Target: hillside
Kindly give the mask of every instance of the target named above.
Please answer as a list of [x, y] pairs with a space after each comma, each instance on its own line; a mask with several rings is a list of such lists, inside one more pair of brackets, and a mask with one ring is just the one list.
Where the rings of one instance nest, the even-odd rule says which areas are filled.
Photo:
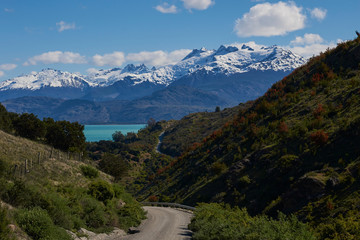
[[[239, 113], [236, 118], [208, 136], [188, 150], [161, 171], [158, 176], [149, 185], [139, 192], [140, 196], [161, 195], [169, 196], [171, 200], [193, 205], [199, 202], [224, 202], [233, 205], [247, 208], [250, 214], [265, 213], [274, 216], [278, 210], [287, 213], [295, 213], [304, 221], [308, 221], [317, 232], [320, 239], [351, 236], [355, 239], [359, 237], [358, 227], [360, 220], [357, 214], [359, 210], [360, 178], [359, 171], [360, 161], [359, 136], [360, 112], [360, 38], [337, 45], [337, 49], [329, 50], [312, 59], [305, 65], [297, 69], [293, 73], [276, 83], [250, 106]], [[341, 230], [335, 227], [344, 226]]]
[[[65, 230], [79, 234], [78, 230], [84, 228], [96, 232], [111, 232], [114, 227], [126, 229], [131, 226], [139, 224], [144, 215], [138, 203], [126, 192], [122, 186], [113, 182], [112, 177], [97, 170], [82, 156], [78, 153], [66, 153], [42, 144], [22, 138], [0, 131], [0, 200], [5, 204], [1, 204], [0, 215], [0, 239], [6, 239], [10, 236], [20, 239], [30, 239], [26, 235], [34, 239], [71, 239]], [[8, 229], [6, 222], [13, 224], [12, 231], [8, 236], [3, 235]], [[3, 214], [3, 206], [9, 209]]]
[[169, 125], [165, 130], [160, 147], [161, 152], [174, 157], [179, 156], [194, 144], [202, 141], [206, 137], [216, 130], [222, 127], [226, 122], [231, 122], [241, 109], [244, 109], [252, 103], [248, 103], [246, 104], [241, 104], [235, 107], [216, 110], [215, 108], [212, 112], [203, 112], [193, 113], [188, 115], [177, 121], [172, 121]]

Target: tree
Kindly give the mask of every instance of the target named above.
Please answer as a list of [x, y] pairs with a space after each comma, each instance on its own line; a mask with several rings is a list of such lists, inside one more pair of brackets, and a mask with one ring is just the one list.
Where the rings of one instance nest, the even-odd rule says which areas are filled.
[[8, 132], [9, 131], [11, 130], [12, 126], [11, 119], [9, 114], [4, 106], [0, 103], [0, 129]]
[[56, 121], [56, 123], [53, 119], [49, 118], [43, 120], [46, 124], [46, 141], [53, 146], [62, 150], [67, 151], [80, 152], [85, 150], [85, 137], [83, 132], [84, 126], [76, 122], [72, 123], [65, 121]]
[[23, 113], [14, 120], [13, 123], [16, 134], [22, 137], [28, 138], [32, 140], [35, 140], [39, 138], [43, 138], [45, 135], [46, 130], [43, 122], [37, 118], [37, 116], [31, 113], [31, 114], [27, 113]]
[[147, 124], [149, 128], [153, 128], [156, 124], [156, 120], [154, 118], [150, 118], [147, 122]]
[[219, 106], [216, 106], [215, 111], [216, 112], [220, 112], [220, 110], [221, 110]]
[[111, 175], [116, 179], [114, 180], [119, 180], [124, 176], [125, 176], [129, 168], [127, 162], [124, 160], [119, 156], [107, 153], [102, 157], [102, 158], [100, 162], [99, 161], [99, 166], [101, 170]]
[[125, 135], [123, 135], [121, 131], [116, 131], [112, 134], [112, 138], [114, 142], [124, 142], [125, 140]]

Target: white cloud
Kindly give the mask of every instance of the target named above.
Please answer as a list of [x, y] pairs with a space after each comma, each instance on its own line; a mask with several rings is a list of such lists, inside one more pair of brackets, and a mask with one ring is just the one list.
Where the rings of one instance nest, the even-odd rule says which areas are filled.
[[311, 10], [311, 17], [316, 19], [320, 21], [324, 19], [325, 19], [327, 12], [327, 10], [325, 9], [315, 8]]
[[294, 41], [293, 39], [290, 43], [292, 45], [306, 45], [311, 44], [322, 43], [324, 41], [322, 37], [320, 35], [316, 34], [311, 34], [307, 33], [303, 36], [305, 37], [299, 37], [301, 36], [296, 37]]
[[178, 11], [176, 6], [174, 5], [169, 5], [166, 1], [164, 4], [156, 6], [155, 9], [162, 13], [177, 13], [177, 11]]
[[16, 64], [4, 64], [0, 65], [0, 70], [6, 70], [7, 71], [15, 69], [17, 66]]
[[8, 13], [15, 11], [13, 9], [5, 8], [4, 9], [5, 12], [10, 12]]
[[209, 0], [180, 0], [184, 3], [184, 7], [189, 10], [194, 9], [201, 10], [205, 10], [211, 6], [211, 5], [215, 4], [215, 1]]
[[121, 66], [125, 61], [125, 56], [123, 52], [118, 52], [116, 51], [110, 54], [100, 55], [96, 54], [96, 55], [92, 57], [92, 59], [95, 65], [100, 66], [108, 65], [111, 66]]
[[243, 15], [243, 17], [236, 20], [234, 30], [239, 37], [262, 36], [270, 37], [269, 36], [285, 35], [286, 33], [301, 29], [305, 27], [305, 23], [306, 17], [302, 12], [302, 8], [297, 6], [294, 2], [285, 3], [280, 1], [280, 2], [272, 4], [270, 3], [266, 3], [258, 4], [251, 8], [249, 12]]
[[2, 71], [0, 71], [0, 77], [4, 76], [4, 72]]
[[145, 51], [138, 53], [131, 53], [125, 58], [129, 61], [138, 62], [143, 63], [147, 65], [157, 66], [161, 66], [170, 64], [174, 64], [178, 62], [191, 52], [191, 50], [185, 49], [179, 49], [181, 50], [176, 50], [169, 53], [164, 51], [158, 50], [160, 51], [152, 51], [154, 52]]
[[306, 34], [302, 37], [296, 37], [295, 40], [291, 41], [289, 46], [285, 47], [291, 50], [291, 51], [300, 55], [306, 58], [313, 57], [311, 56], [317, 55], [321, 52], [325, 52], [327, 48], [332, 48], [336, 46], [337, 45], [333, 42], [325, 42], [323, 38], [320, 35], [316, 34]]
[[90, 68], [86, 70], [87, 73], [91, 75], [95, 74], [99, 72], [100, 71], [94, 68]]
[[79, 53], [68, 52], [54, 51], [50, 51], [52, 52], [48, 52], [29, 58], [24, 64], [24, 66], [35, 65], [39, 63], [50, 64], [56, 63], [71, 64], [82, 64], [87, 63], [87, 61], [85, 57], [80, 55]]
[[66, 30], [75, 29], [76, 27], [75, 23], [67, 23], [63, 21], [59, 21], [61, 22], [56, 23], [56, 25], [58, 28], [58, 32], [61, 32]]

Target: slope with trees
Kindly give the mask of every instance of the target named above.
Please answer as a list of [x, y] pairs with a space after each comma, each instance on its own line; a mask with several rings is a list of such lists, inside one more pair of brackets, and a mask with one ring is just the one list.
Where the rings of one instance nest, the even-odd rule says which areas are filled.
[[340, 43], [337, 47], [309, 60], [307, 64], [297, 69], [291, 74], [275, 84], [249, 107], [240, 111], [236, 118], [206, 137], [183, 153], [160, 172], [151, 183], [139, 192], [140, 196], [147, 197], [154, 195], [167, 195], [171, 200], [193, 205], [199, 202], [224, 202], [235, 206], [246, 207], [251, 215], [265, 213], [271, 216], [276, 216], [278, 210], [287, 214], [294, 213], [302, 220], [309, 223], [314, 228], [319, 239], [357, 239], [360, 235], [359, 227], [360, 220], [358, 214], [359, 208], [360, 180], [359, 176], [360, 156], [359, 143], [360, 135], [360, 38], [351, 41]]

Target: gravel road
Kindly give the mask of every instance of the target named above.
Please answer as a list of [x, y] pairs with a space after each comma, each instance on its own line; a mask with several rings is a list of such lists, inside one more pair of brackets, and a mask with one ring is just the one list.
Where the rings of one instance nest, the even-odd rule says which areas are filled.
[[140, 232], [135, 234], [129, 235], [120, 239], [129, 240], [176, 240], [191, 239], [191, 233], [187, 227], [191, 220], [192, 214], [187, 212], [170, 208], [156, 207], [143, 207], [148, 212], [147, 219], [143, 221], [139, 228]]

